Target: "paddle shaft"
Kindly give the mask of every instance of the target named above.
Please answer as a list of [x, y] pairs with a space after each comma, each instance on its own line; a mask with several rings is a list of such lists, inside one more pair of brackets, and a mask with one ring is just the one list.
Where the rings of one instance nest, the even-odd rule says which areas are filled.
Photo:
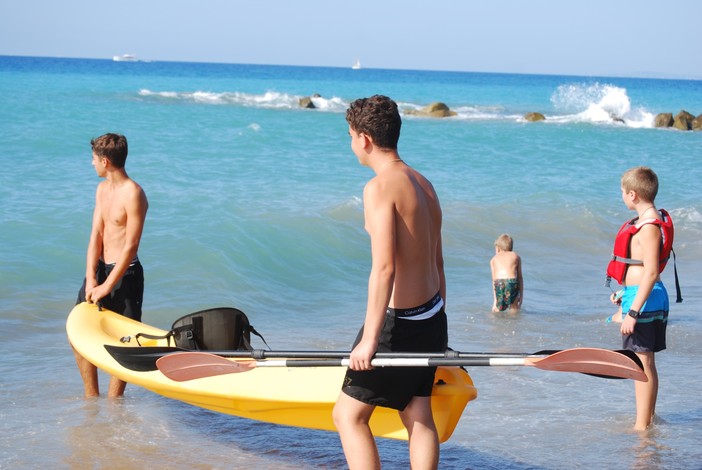
[[[375, 367], [424, 367], [447, 366], [517, 366], [532, 365], [528, 358], [510, 357], [487, 357], [459, 358], [408, 357], [404, 358], [400, 357], [390, 357], [386, 358], [373, 358], [370, 364]], [[255, 362], [256, 367], [338, 367], [340, 366], [347, 367], [350, 362], [348, 358], [340, 358], [338, 359], [294, 359], [280, 360], [272, 359]]]
[[[207, 350], [203, 352], [229, 358], [243, 358], [262, 359], [277, 358], [300, 359], [344, 359], [350, 356], [350, 351], [303, 350], [273, 351], [257, 349], [255, 350]], [[533, 353], [489, 352], [465, 352], [448, 350], [444, 352], [379, 352], [374, 355], [375, 358], [470, 358], [492, 357], [521, 358], [536, 356], [544, 356], [559, 352], [559, 350], [544, 350]], [[178, 352], [187, 352], [191, 350], [175, 347], [155, 347], [147, 346], [143, 347], [119, 346], [105, 345], [106, 349], [114, 356], [118, 355], [125, 357], [129, 356], [155, 360], [167, 354]]]

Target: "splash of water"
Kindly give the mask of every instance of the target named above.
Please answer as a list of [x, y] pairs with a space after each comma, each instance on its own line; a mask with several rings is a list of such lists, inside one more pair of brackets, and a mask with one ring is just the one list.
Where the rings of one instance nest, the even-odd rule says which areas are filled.
[[555, 109], [563, 114], [557, 117], [558, 121], [569, 122], [576, 121], [596, 123], [617, 123], [632, 127], [653, 127], [654, 115], [641, 107], [633, 108], [626, 89], [611, 84], [601, 84], [596, 82], [587, 84], [569, 84], [559, 86], [550, 98]]

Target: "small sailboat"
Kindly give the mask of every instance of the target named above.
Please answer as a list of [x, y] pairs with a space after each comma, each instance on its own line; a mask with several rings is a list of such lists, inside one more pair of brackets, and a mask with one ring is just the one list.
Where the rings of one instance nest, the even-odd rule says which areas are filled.
[[138, 60], [135, 54], [124, 54], [122, 55], [117, 55], [113, 56], [113, 61], [118, 62], [137, 62]]
[[352, 66], [352, 69], [357, 70], [362, 68], [360, 60], [357, 58]]

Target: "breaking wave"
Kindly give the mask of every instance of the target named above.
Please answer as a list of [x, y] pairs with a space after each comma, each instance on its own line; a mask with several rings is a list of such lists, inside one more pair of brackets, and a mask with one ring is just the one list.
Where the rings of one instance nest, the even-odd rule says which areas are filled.
[[551, 101], [557, 113], [563, 113], [547, 117], [560, 122], [572, 122], [611, 123], [620, 124], [635, 128], [653, 127], [655, 115], [641, 107], [632, 107], [631, 101], [627, 93], [626, 89], [608, 84], [592, 83], [594, 84], [571, 84], [559, 86], [551, 97]]
[[[557, 87], [550, 99], [553, 109], [544, 113], [547, 123], [589, 123], [601, 125], [622, 125], [633, 128], [653, 127], [654, 115], [642, 107], [633, 107], [626, 89], [608, 84], [592, 83], [594, 84], [568, 84]], [[300, 99], [310, 98], [317, 112], [344, 113], [351, 102], [335, 96], [328, 98], [317, 95], [304, 96], [274, 91], [267, 91], [261, 94], [255, 94], [240, 92], [215, 92], [197, 91], [189, 92], [155, 91], [143, 89], [137, 94], [144, 99], [188, 102], [209, 105], [227, 105], [273, 109], [300, 109]], [[523, 121], [523, 112], [518, 112], [505, 106], [495, 105], [449, 104], [451, 110], [457, 114], [449, 119], [469, 121]], [[397, 102], [401, 112], [409, 110], [416, 111], [425, 107], [428, 103]], [[412, 119], [426, 119], [418, 116], [407, 116]]]
[[[187, 92], [153, 91], [146, 89], [139, 90], [139, 96], [150, 99], [191, 102], [203, 104], [218, 105], [233, 105], [249, 107], [276, 109], [300, 109], [299, 100], [303, 97], [295, 95], [273, 91], [268, 91], [262, 94], [253, 94], [238, 92], [207, 92], [203, 91]], [[334, 97], [329, 99], [318, 96], [312, 96], [311, 99], [317, 110], [336, 112], [342, 112], [348, 107], [348, 103], [339, 98]]]

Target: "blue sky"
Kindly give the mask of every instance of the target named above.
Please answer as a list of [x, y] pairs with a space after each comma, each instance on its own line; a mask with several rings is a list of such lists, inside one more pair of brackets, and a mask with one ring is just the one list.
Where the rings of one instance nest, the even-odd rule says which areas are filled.
[[702, 79], [702, 64], [697, 33], [702, 19], [702, 0], [679, 0], [670, 3], [659, 0], [361, 0], [349, 1], [327, 0], [116, 0], [4, 0], [0, 20], [0, 55], [103, 58], [131, 52], [146, 60], [162, 60], [349, 67], [357, 56], [369, 68], [415, 69], [612, 76], [645, 76]]

